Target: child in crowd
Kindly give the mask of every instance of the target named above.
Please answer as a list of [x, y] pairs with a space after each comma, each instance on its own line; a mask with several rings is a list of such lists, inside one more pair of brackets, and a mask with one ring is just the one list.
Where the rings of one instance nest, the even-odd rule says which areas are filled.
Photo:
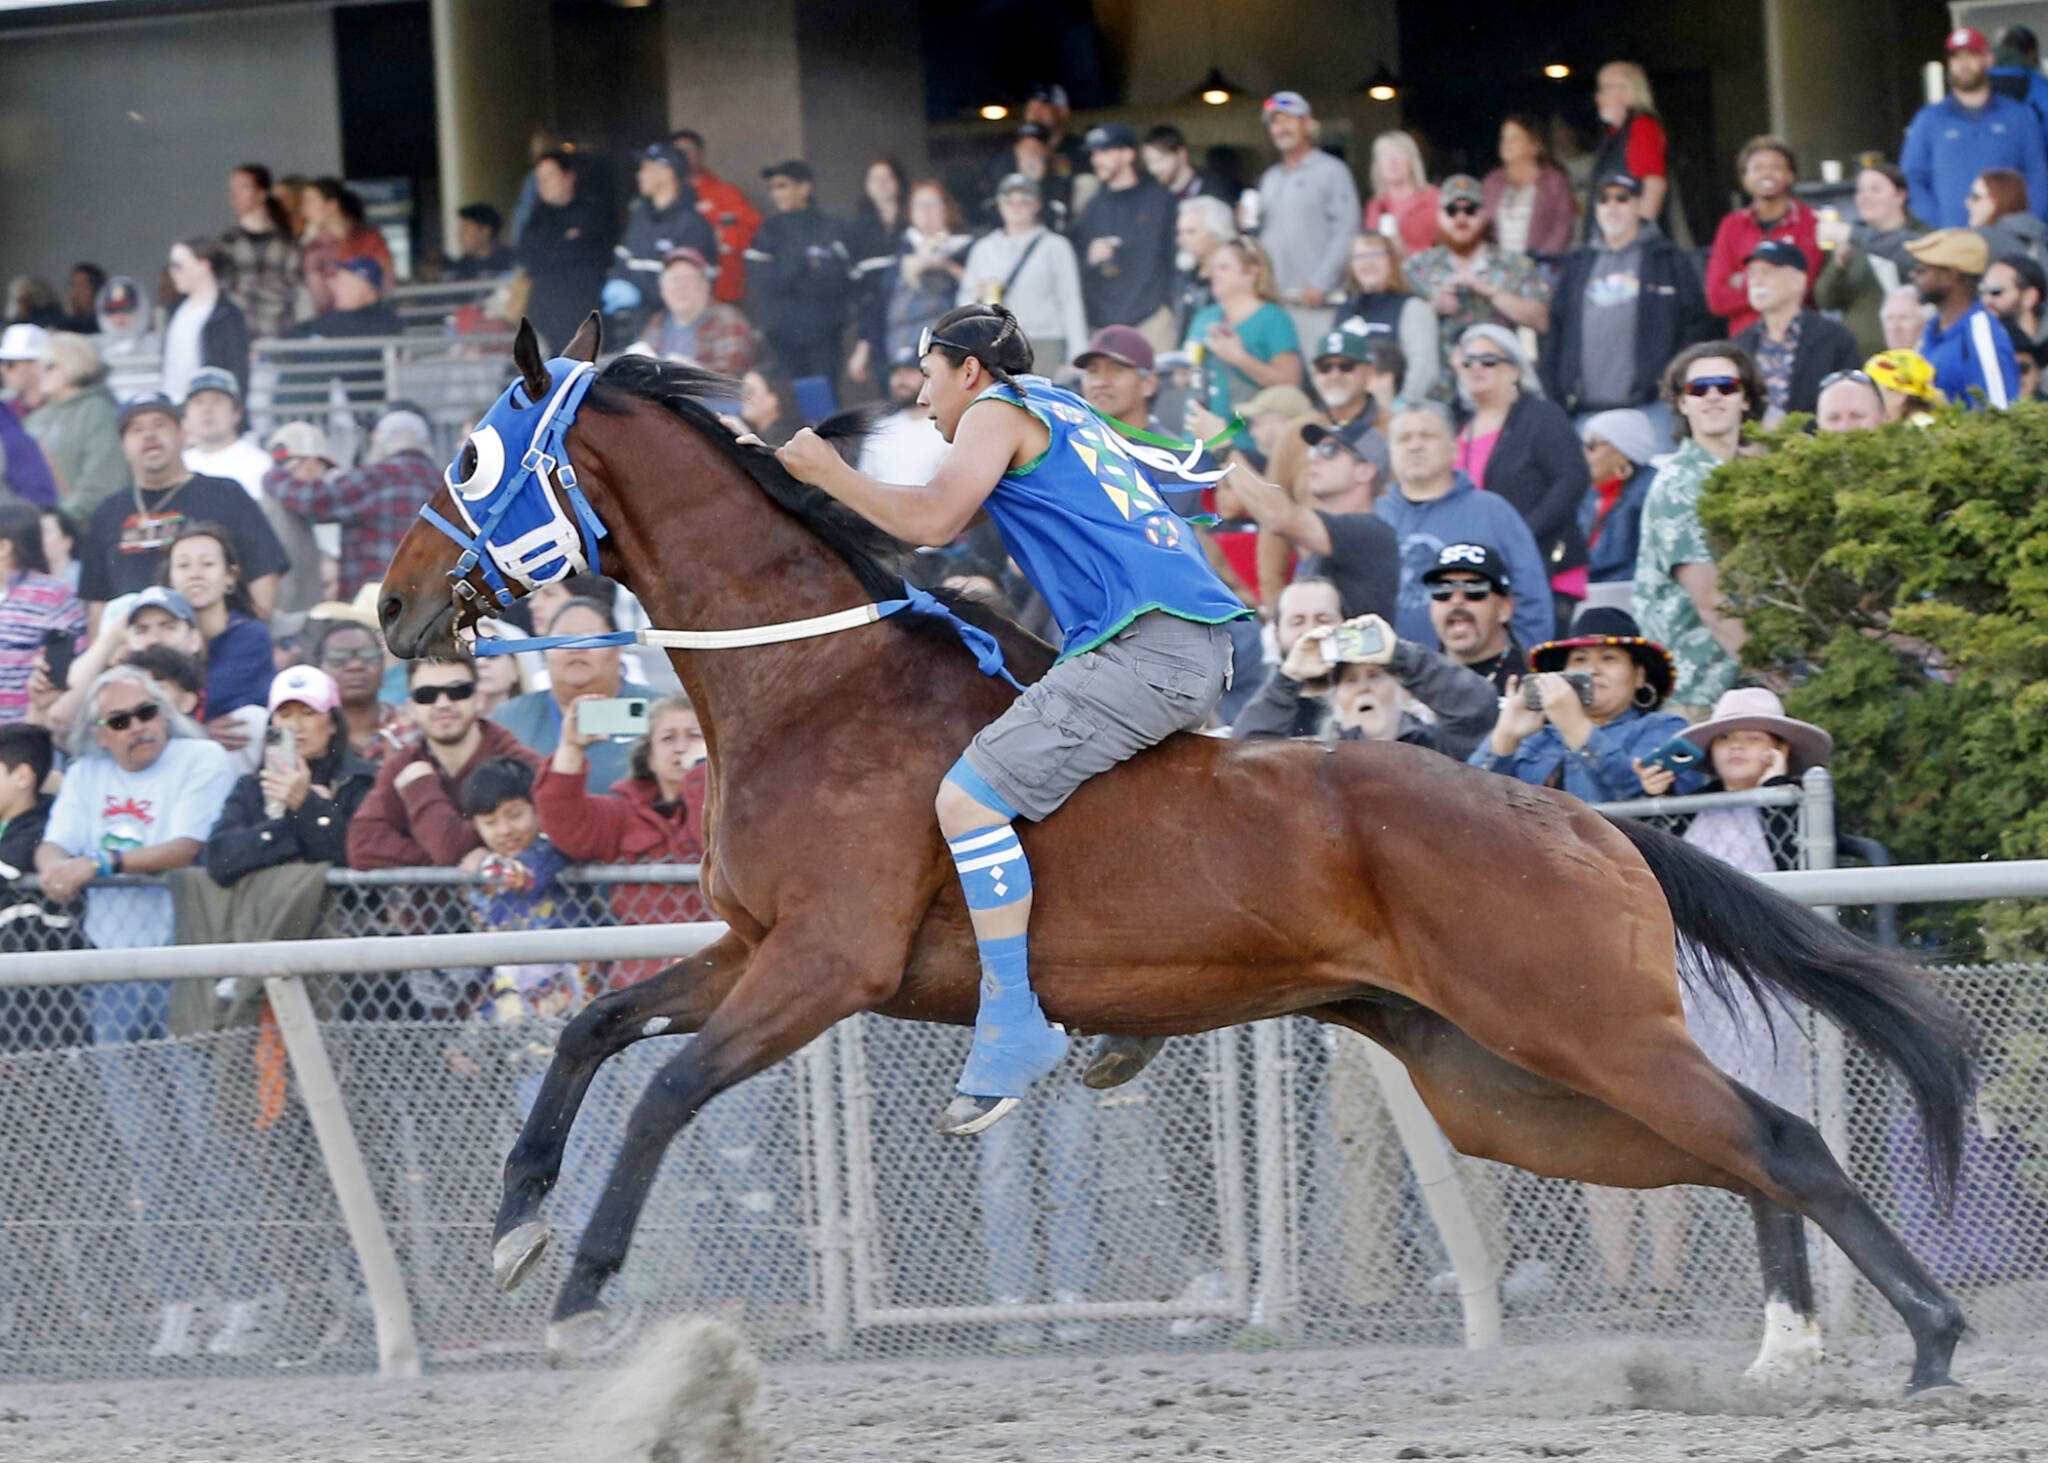
[[[473, 918], [478, 930], [510, 931], [567, 928], [581, 924], [574, 904], [555, 881], [567, 861], [542, 832], [533, 796], [535, 770], [519, 758], [501, 757], [484, 762], [463, 786], [459, 810], [471, 819], [489, 855], [478, 871], [484, 881], [468, 890]], [[509, 1025], [531, 1016], [561, 1016], [583, 1004], [579, 967], [571, 963], [547, 962], [493, 966], [487, 997], [479, 1011], [490, 1024]]]

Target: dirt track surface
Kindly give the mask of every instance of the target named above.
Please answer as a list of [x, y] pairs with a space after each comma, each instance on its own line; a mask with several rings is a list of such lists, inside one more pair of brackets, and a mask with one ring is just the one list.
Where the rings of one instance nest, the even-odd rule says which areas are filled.
[[[1951, 1463], [2048, 1458], [2048, 1344], [2040, 1337], [1966, 1347], [1957, 1370], [1966, 1387], [1907, 1404], [1897, 1398], [1907, 1360], [1903, 1340], [1845, 1342], [1811, 1385], [1791, 1394], [1761, 1394], [1737, 1382], [1748, 1349], [1719, 1343], [1637, 1342], [1513, 1348], [1482, 1354], [1406, 1349], [769, 1367], [759, 1418], [775, 1441], [767, 1457], [815, 1463], [1055, 1463], [1188, 1458], [1330, 1463], [1405, 1459], [1703, 1461], [1718, 1463]], [[609, 1379], [598, 1372], [453, 1373], [393, 1386], [365, 1377], [0, 1386], [0, 1457], [15, 1463], [244, 1463], [481, 1460], [551, 1463], [611, 1454], [589, 1400]], [[690, 1450], [675, 1463], [728, 1463]]]

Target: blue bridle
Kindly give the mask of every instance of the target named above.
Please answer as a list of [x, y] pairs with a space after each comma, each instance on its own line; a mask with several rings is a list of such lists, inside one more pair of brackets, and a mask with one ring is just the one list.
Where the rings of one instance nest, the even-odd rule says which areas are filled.
[[[553, 386], [541, 402], [531, 400], [522, 381], [512, 383], [479, 422], [465, 447], [475, 450], [476, 464], [464, 478], [455, 476], [461, 457], [443, 473], [461, 525], [424, 504], [419, 515], [463, 550], [446, 575], [457, 600], [475, 602], [478, 597], [468, 575], [478, 571], [502, 608], [518, 598], [508, 580], [527, 591], [578, 573], [600, 573], [599, 540], [609, 536], [580, 487], [567, 453], [566, 437], [595, 378], [595, 365], [557, 357], [544, 365]], [[734, 642], [726, 632], [653, 631], [507, 639], [478, 636], [473, 653], [483, 656], [562, 648], [601, 648], [642, 643], [717, 649]], [[1023, 690], [1007, 669], [994, 635], [961, 619], [933, 596], [904, 582], [904, 597], [872, 605], [864, 623], [909, 609], [949, 621], [985, 674], [1001, 676]], [[806, 631], [799, 625], [783, 627], [800, 633], [767, 638], [758, 644], [851, 627], [849, 623]], [[574, 517], [566, 515], [550, 486], [558, 486]], [[517, 468], [508, 473], [505, 466], [517, 451]]]
[[[522, 381], [512, 383], [481, 420], [466, 444], [477, 460], [467, 476], [457, 479], [461, 457], [443, 474], [462, 524], [458, 525], [425, 504], [419, 515], [458, 544], [463, 552], [446, 574], [456, 598], [470, 602], [478, 598], [468, 575], [479, 572], [502, 608], [517, 599], [509, 580], [527, 591], [581, 572], [600, 572], [598, 541], [608, 535], [579, 486], [567, 454], [566, 437], [595, 378], [594, 364], [558, 358], [545, 363], [553, 387], [541, 402], [531, 400]], [[574, 518], [565, 514], [551, 487], [560, 487]]]

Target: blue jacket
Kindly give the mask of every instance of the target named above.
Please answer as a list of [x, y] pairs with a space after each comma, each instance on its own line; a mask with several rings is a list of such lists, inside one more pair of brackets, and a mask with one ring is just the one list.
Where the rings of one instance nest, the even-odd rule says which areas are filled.
[[1640, 465], [1602, 520], [1598, 487], [1589, 490], [1580, 509], [1580, 524], [1589, 541], [1589, 583], [1633, 582], [1643, 507], [1657, 470], [1654, 462]]
[[[1604, 726], [1595, 726], [1583, 748], [1570, 751], [1555, 727], [1547, 723], [1520, 744], [1512, 755], [1503, 758], [1494, 754], [1489, 736], [1469, 758], [1471, 765], [1535, 785], [1558, 787], [1589, 802], [1617, 801], [1645, 795], [1632, 761], [1648, 756], [1689, 726], [1684, 717], [1662, 710], [1646, 712], [1631, 708]], [[1681, 795], [1697, 791], [1707, 779], [1698, 769], [1679, 773], [1670, 792]]]
[[2026, 104], [1994, 92], [1984, 108], [1973, 114], [1950, 95], [1921, 109], [1907, 129], [1899, 165], [1908, 177], [1912, 214], [1939, 227], [1968, 227], [1965, 199], [1974, 178], [1988, 168], [2009, 168], [2023, 175], [2030, 200], [2048, 199], [2048, 145], [2040, 120]]
[[1450, 491], [1440, 499], [1418, 503], [1407, 499], [1397, 485], [1379, 497], [1374, 514], [1394, 527], [1399, 543], [1401, 568], [1395, 629], [1398, 636], [1431, 650], [1440, 645], [1429, 615], [1428, 587], [1418, 577], [1436, 564], [1440, 550], [1451, 544], [1466, 542], [1491, 546], [1505, 559], [1515, 602], [1511, 625], [1517, 642], [1529, 647], [1554, 639], [1555, 615], [1548, 573], [1532, 532], [1512, 504], [1498, 495], [1481, 491], [1460, 471]]
[[[2048, 79], [2035, 69], [2024, 66], [1992, 66], [1988, 73], [1995, 90], [2001, 94], [2023, 102], [2036, 114], [2044, 129], [2044, 137], [2048, 137]], [[2034, 200], [2038, 204], [2048, 204], [2048, 200]]]
[[1979, 302], [1975, 302], [1949, 329], [1941, 330], [1939, 319], [1928, 321], [1919, 349], [1935, 370], [1935, 385], [1952, 401], [1960, 401], [1974, 409], [1981, 409], [1975, 398], [1969, 395], [1970, 387], [1982, 391], [1985, 405], [1995, 408], [2008, 407], [2018, 396], [2018, 370], [2010, 332]]

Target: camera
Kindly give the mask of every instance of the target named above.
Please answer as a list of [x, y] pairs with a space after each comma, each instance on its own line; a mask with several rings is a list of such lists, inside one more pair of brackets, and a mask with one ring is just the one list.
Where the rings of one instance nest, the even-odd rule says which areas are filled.
[[[1582, 707], [1591, 707], [1593, 700], [1593, 683], [1591, 674], [1583, 671], [1567, 671], [1558, 673], [1575, 688]], [[1542, 706], [1542, 690], [1535, 678], [1531, 676], [1522, 682], [1521, 689], [1525, 706], [1531, 710], [1540, 710]]]
[[1340, 624], [1331, 631], [1325, 645], [1326, 657], [1333, 662], [1342, 663], [1364, 662], [1381, 652], [1385, 644], [1383, 632], [1377, 625]]

